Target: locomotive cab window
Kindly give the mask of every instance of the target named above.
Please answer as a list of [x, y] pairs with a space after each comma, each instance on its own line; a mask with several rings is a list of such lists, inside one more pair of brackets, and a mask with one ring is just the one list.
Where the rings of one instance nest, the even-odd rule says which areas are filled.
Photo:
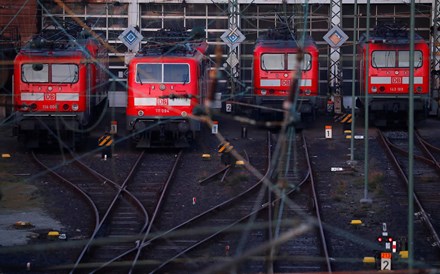
[[[264, 70], [294, 70], [297, 66], [297, 54], [274, 54], [262, 54], [261, 59], [261, 68]], [[305, 54], [301, 66], [301, 70], [311, 70], [311, 54]]]
[[22, 81], [29, 83], [46, 83], [50, 82], [57, 83], [74, 83], [78, 81], [78, 74], [79, 70], [77, 65], [73, 64], [51, 64], [53, 65], [37, 63], [35, 64], [22, 64]]
[[[372, 51], [372, 66], [376, 68], [393, 68], [397, 67], [402, 68], [407, 68], [410, 66], [409, 57], [409, 51]], [[418, 68], [422, 66], [422, 51], [414, 51], [414, 67]]]
[[136, 82], [141, 83], [190, 83], [189, 72], [189, 64], [170, 64], [137, 64]]
[[22, 71], [21, 74], [22, 81], [28, 83], [32, 82], [45, 83], [49, 82], [49, 65], [47, 64], [35, 63], [37, 64], [23, 64], [21, 68]]
[[53, 64], [52, 67], [52, 73], [51, 78], [52, 82], [59, 83], [74, 83], [78, 81], [78, 66], [74, 64]]
[[[311, 68], [311, 59], [312, 59], [311, 55], [306, 53], [307, 54], [304, 54], [301, 66], [301, 68], [303, 71], [310, 70]], [[288, 54], [288, 70], [292, 70], [296, 69], [297, 65], [297, 54]]]
[[263, 70], [285, 70], [285, 59], [284, 54], [262, 54], [261, 59], [261, 66]]
[[136, 82], [141, 83], [158, 83], [162, 82], [162, 65], [160, 64], [137, 64]]
[[[409, 51], [399, 51], [398, 54], [398, 67], [410, 67], [410, 56]], [[417, 68], [422, 66], [422, 52], [420, 51], [414, 51], [414, 67]]]

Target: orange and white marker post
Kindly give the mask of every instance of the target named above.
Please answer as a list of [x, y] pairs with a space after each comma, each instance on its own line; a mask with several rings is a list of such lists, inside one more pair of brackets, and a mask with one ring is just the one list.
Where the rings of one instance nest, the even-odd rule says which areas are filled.
[[391, 270], [391, 263], [392, 253], [386, 252], [382, 252], [381, 255], [381, 270]]
[[397, 252], [397, 242], [396, 241], [392, 241], [392, 252], [395, 253]]
[[328, 125], [326, 125], [325, 128], [325, 138], [327, 139], [331, 139], [332, 137], [332, 126]]
[[113, 134], [117, 134], [117, 121], [111, 121], [111, 126], [110, 133]]
[[213, 121], [213, 124], [211, 130], [212, 130], [212, 134], [217, 134], [218, 132], [218, 121]]

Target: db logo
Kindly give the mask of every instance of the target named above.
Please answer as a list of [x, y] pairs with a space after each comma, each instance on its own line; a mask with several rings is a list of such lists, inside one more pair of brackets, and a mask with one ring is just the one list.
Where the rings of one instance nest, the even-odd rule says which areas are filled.
[[282, 80], [282, 86], [290, 86], [291, 82], [290, 80]]
[[52, 93], [46, 93], [45, 96], [45, 100], [54, 100], [56, 99], [56, 95]]
[[158, 102], [158, 105], [168, 105], [168, 98], [159, 98], [157, 102]]
[[392, 77], [392, 83], [395, 84], [402, 84], [402, 77]]

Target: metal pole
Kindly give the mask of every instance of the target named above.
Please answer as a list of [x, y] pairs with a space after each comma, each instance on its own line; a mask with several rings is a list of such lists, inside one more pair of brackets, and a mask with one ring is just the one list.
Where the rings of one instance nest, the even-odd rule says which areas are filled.
[[355, 0], [354, 5], [354, 13], [353, 11], [354, 16], [353, 37], [353, 45], [352, 49], [353, 53], [352, 64], [352, 99], [351, 108], [352, 118], [351, 131], [350, 156], [350, 160], [353, 164], [354, 160], [354, 142], [355, 120], [355, 93], [356, 65], [356, 42], [357, 20], [357, 0]]
[[408, 129], [409, 139], [409, 151], [408, 158], [409, 163], [408, 182], [408, 255], [408, 266], [409, 270], [413, 269], [414, 260], [413, 247], [413, 240], [414, 234], [413, 227], [414, 215], [413, 217], [414, 207], [414, 200], [413, 193], [414, 189], [413, 174], [413, 163], [414, 121], [414, 53], [414, 37], [415, 15], [415, 1], [411, 0], [410, 23], [410, 45], [409, 60], [410, 64], [409, 71], [409, 109], [408, 113], [409, 123]]
[[365, 82], [365, 122], [364, 145], [365, 149], [364, 162], [364, 197], [359, 201], [362, 203], [370, 203], [373, 201], [368, 198], [368, 184], [369, 178], [368, 174], [369, 170], [368, 162], [369, 158], [368, 155], [369, 153], [368, 148], [368, 144], [369, 112], [369, 104], [368, 100], [369, 98], [368, 94], [369, 90], [369, 80], [368, 76], [369, 72], [369, 39], [370, 17], [370, 0], [367, 0], [367, 7], [366, 30], [366, 58], [365, 69], [366, 73]]

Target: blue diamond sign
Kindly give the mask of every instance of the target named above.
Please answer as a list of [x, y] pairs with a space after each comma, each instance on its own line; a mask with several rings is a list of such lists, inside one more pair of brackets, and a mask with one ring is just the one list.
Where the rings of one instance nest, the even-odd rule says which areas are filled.
[[221, 37], [221, 38], [231, 49], [232, 50], [236, 48], [240, 43], [244, 41], [246, 37], [242, 34], [238, 28], [235, 28], [231, 30], [230, 29], [226, 30], [226, 31]]
[[348, 37], [344, 32], [344, 31], [337, 26], [335, 25], [332, 29], [327, 32], [327, 34], [322, 38], [333, 48], [339, 48], [343, 43], [347, 41]]
[[132, 50], [142, 41], [143, 37], [136, 29], [135, 27], [131, 26], [129, 26], [125, 31], [120, 34], [118, 38], [120, 39], [129, 50]]

